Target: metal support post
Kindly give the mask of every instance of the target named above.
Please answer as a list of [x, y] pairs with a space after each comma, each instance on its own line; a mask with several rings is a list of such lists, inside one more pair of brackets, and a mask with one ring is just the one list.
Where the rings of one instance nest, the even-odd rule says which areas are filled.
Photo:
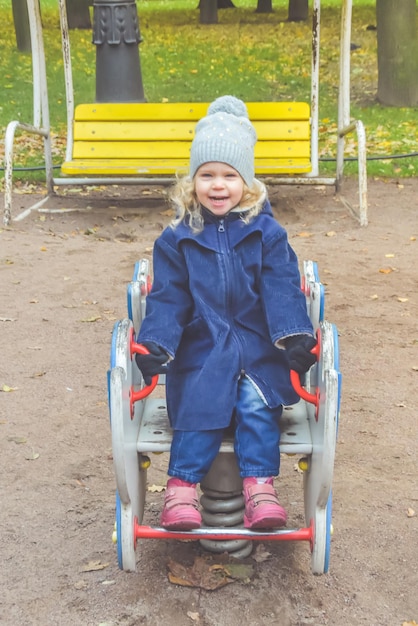
[[[203, 494], [200, 501], [202, 506], [202, 519], [206, 527], [237, 528], [243, 528], [244, 500], [242, 493], [242, 483], [236, 458], [234, 452], [226, 452], [217, 455], [208, 473], [200, 485]], [[217, 540], [201, 539], [200, 543], [207, 550], [216, 553], [228, 552], [234, 558], [243, 558], [249, 556], [252, 550], [252, 543], [246, 539], [224, 540]]]

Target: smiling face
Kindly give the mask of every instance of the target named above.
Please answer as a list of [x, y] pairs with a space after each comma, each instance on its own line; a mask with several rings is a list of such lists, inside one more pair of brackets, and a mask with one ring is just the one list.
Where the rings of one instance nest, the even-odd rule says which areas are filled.
[[244, 181], [235, 169], [225, 163], [217, 162], [208, 162], [199, 167], [194, 178], [196, 195], [200, 203], [215, 215], [220, 216], [226, 215], [229, 211], [239, 205], [243, 195], [244, 189]]

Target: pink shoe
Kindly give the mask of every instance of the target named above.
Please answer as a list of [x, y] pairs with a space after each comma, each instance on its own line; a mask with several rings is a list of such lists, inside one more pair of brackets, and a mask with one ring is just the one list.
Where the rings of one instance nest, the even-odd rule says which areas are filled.
[[196, 485], [176, 478], [170, 478], [167, 483], [163, 510], [161, 516], [161, 527], [172, 530], [180, 530], [185, 531], [200, 528], [202, 520], [198, 507], [198, 497]]
[[248, 477], [243, 479], [243, 489], [245, 504], [244, 524], [245, 528], [254, 529], [270, 529], [279, 528], [285, 526], [287, 521], [287, 514], [285, 510], [279, 503], [276, 491], [273, 486], [273, 478], [268, 478], [265, 483], [257, 483], [256, 477]]

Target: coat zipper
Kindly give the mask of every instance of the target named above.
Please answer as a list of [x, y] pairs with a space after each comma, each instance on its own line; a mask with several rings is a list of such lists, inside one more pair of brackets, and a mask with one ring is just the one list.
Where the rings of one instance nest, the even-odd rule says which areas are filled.
[[[231, 293], [234, 287], [234, 283], [231, 268], [230, 254], [226, 254], [224, 255], [225, 261], [225, 267], [227, 278], [227, 301], [229, 316], [231, 323], [231, 327], [232, 333], [237, 343], [240, 357], [240, 364], [244, 363], [242, 358], [243, 352], [241, 339], [234, 327], [230, 304], [231, 300]], [[226, 233], [225, 223], [225, 219], [223, 218], [219, 220], [218, 227], [218, 232], [223, 234]], [[230, 252], [227, 242], [223, 239], [222, 244], [222, 248], [228, 253]], [[245, 375], [245, 369], [240, 365], [240, 377]]]

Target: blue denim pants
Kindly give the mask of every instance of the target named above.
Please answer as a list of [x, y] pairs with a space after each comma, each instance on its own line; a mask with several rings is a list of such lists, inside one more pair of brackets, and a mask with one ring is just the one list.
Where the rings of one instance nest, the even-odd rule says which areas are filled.
[[[282, 406], [272, 409], [268, 407], [259, 394], [253, 383], [247, 377], [243, 377], [239, 380], [237, 399], [234, 418], [234, 446], [241, 477], [253, 476], [258, 477], [275, 476], [279, 474], [280, 460], [279, 444], [280, 440], [279, 420], [282, 413]], [[171, 476], [193, 483], [199, 483], [208, 472], [213, 461], [217, 455], [226, 429], [216, 430], [186, 431], [174, 431], [172, 441], [168, 473]]]

